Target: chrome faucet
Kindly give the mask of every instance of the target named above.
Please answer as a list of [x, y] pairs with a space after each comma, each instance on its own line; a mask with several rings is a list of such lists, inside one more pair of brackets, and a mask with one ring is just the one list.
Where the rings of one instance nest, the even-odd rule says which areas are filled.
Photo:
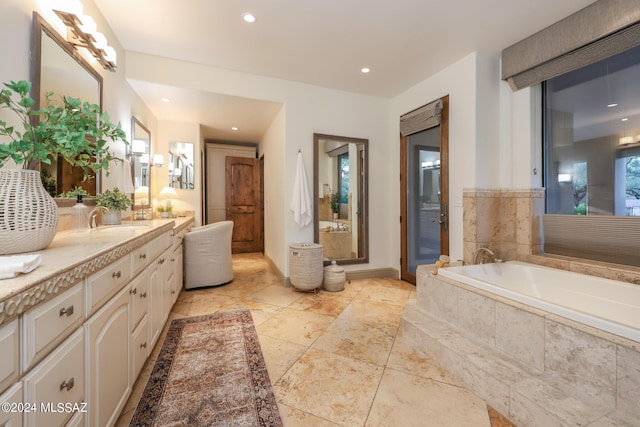
[[[490, 249], [485, 247], [481, 247], [476, 250], [474, 257], [474, 264], [478, 264], [478, 259], [479, 255], [483, 252], [486, 252], [489, 256], [491, 261], [489, 262], [502, 262], [502, 260], [497, 258], [495, 253], [491, 250]], [[482, 257], [480, 261], [480, 265], [484, 263], [484, 257]]]
[[96, 218], [100, 211], [104, 211], [105, 213], [108, 209], [106, 207], [102, 206], [96, 206], [96, 207], [90, 210], [88, 214], [89, 229], [90, 228], [97, 228], [97, 225]]

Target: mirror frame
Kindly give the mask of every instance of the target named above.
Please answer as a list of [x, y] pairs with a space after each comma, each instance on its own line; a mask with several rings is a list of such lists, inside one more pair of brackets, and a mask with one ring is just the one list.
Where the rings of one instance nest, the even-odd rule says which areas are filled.
[[[363, 255], [358, 258], [335, 259], [336, 263], [340, 265], [369, 263], [369, 232], [368, 181], [368, 160], [369, 156], [368, 151], [368, 139], [356, 138], [314, 133], [313, 138], [314, 142], [313, 147], [314, 151], [313, 162], [313, 182], [314, 188], [313, 192], [314, 202], [314, 242], [319, 243], [319, 195], [319, 161], [318, 152], [320, 140], [328, 139], [340, 142], [362, 144], [364, 147], [364, 176], [362, 181], [363, 192], [362, 196], [363, 200], [362, 207], [364, 213], [360, 215], [362, 221], [363, 241]], [[326, 259], [323, 265], [328, 265], [332, 262]]]
[[[39, 109], [41, 105], [41, 95], [42, 38], [45, 34], [51, 38], [61, 49], [73, 59], [88, 73], [95, 79], [98, 86], [98, 105], [102, 111], [103, 91], [103, 81], [102, 77], [77, 51], [72, 45], [68, 42], [38, 13], [34, 11], [32, 16], [31, 53], [31, 64], [30, 77], [32, 85], [31, 92], [31, 97], [35, 100], [34, 108]], [[101, 193], [101, 173], [95, 175], [96, 185], [96, 194]], [[28, 165], [29, 169], [41, 170], [39, 161], [35, 160]], [[56, 188], [57, 194], [62, 193], [56, 182]], [[32, 120], [37, 125], [38, 118], [34, 116]]]
[[[148, 152], [146, 153], [149, 157], [148, 173], [147, 178], [147, 186], [149, 189], [147, 199], [149, 201], [148, 205], [150, 205], [152, 200], [151, 195], [151, 133], [149, 129], [139, 120], [135, 117], [132, 116], [131, 121], [131, 138], [132, 142], [135, 139], [136, 133], [135, 131], [137, 126], [138, 127], [148, 134]], [[131, 160], [132, 168], [132, 178], [135, 188], [135, 170], [138, 157], [132, 155], [133, 144], [130, 144], [128, 150], [128, 154]], [[135, 207], [135, 190], [137, 187], [134, 190], [133, 203]]]

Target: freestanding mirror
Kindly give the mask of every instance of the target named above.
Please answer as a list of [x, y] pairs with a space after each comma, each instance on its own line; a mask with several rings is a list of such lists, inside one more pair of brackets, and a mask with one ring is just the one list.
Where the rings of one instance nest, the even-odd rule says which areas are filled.
[[367, 176], [368, 164], [368, 140], [362, 139], [320, 134], [314, 134], [314, 241], [323, 245], [323, 252], [326, 265], [333, 259], [340, 264], [368, 263], [368, 180]]
[[[35, 11], [33, 15], [31, 68], [32, 96], [36, 103], [36, 109], [45, 102], [45, 94], [52, 91], [55, 95], [53, 102], [61, 96], [73, 97], [102, 107], [102, 77], [92, 66]], [[72, 190], [76, 186], [84, 188], [91, 196], [101, 191], [100, 175], [94, 175], [89, 179], [83, 182], [81, 169], [70, 166], [66, 161], [60, 159], [52, 159], [52, 165], [42, 165], [41, 171], [49, 192], [55, 195]], [[33, 169], [38, 165], [30, 165]]]
[[169, 149], [168, 169], [170, 186], [174, 188], [187, 189], [194, 189], [194, 144], [186, 142], [169, 142]]
[[150, 194], [150, 158], [151, 136], [149, 129], [144, 126], [138, 119], [132, 117], [131, 125], [132, 129], [131, 136], [132, 142], [129, 149], [133, 174], [134, 193], [133, 202], [133, 208], [136, 219], [151, 219], [150, 204], [151, 199]]

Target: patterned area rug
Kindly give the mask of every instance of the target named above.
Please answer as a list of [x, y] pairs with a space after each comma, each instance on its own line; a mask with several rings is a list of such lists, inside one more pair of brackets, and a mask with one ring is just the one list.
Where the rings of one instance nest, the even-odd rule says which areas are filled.
[[250, 312], [246, 310], [220, 312], [210, 315], [173, 320], [142, 396], [131, 420], [130, 426], [266, 426], [282, 427], [282, 422]]

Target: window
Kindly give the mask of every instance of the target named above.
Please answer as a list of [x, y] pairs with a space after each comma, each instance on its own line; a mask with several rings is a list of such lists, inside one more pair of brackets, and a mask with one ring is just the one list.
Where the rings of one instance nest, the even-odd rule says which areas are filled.
[[546, 189], [546, 212], [554, 214], [640, 216], [640, 46], [593, 64], [543, 82], [544, 138], [544, 185]]
[[343, 204], [348, 205], [349, 201], [349, 190], [350, 186], [349, 179], [349, 153], [338, 155], [339, 166], [338, 177], [339, 187], [339, 191], [340, 203]]

